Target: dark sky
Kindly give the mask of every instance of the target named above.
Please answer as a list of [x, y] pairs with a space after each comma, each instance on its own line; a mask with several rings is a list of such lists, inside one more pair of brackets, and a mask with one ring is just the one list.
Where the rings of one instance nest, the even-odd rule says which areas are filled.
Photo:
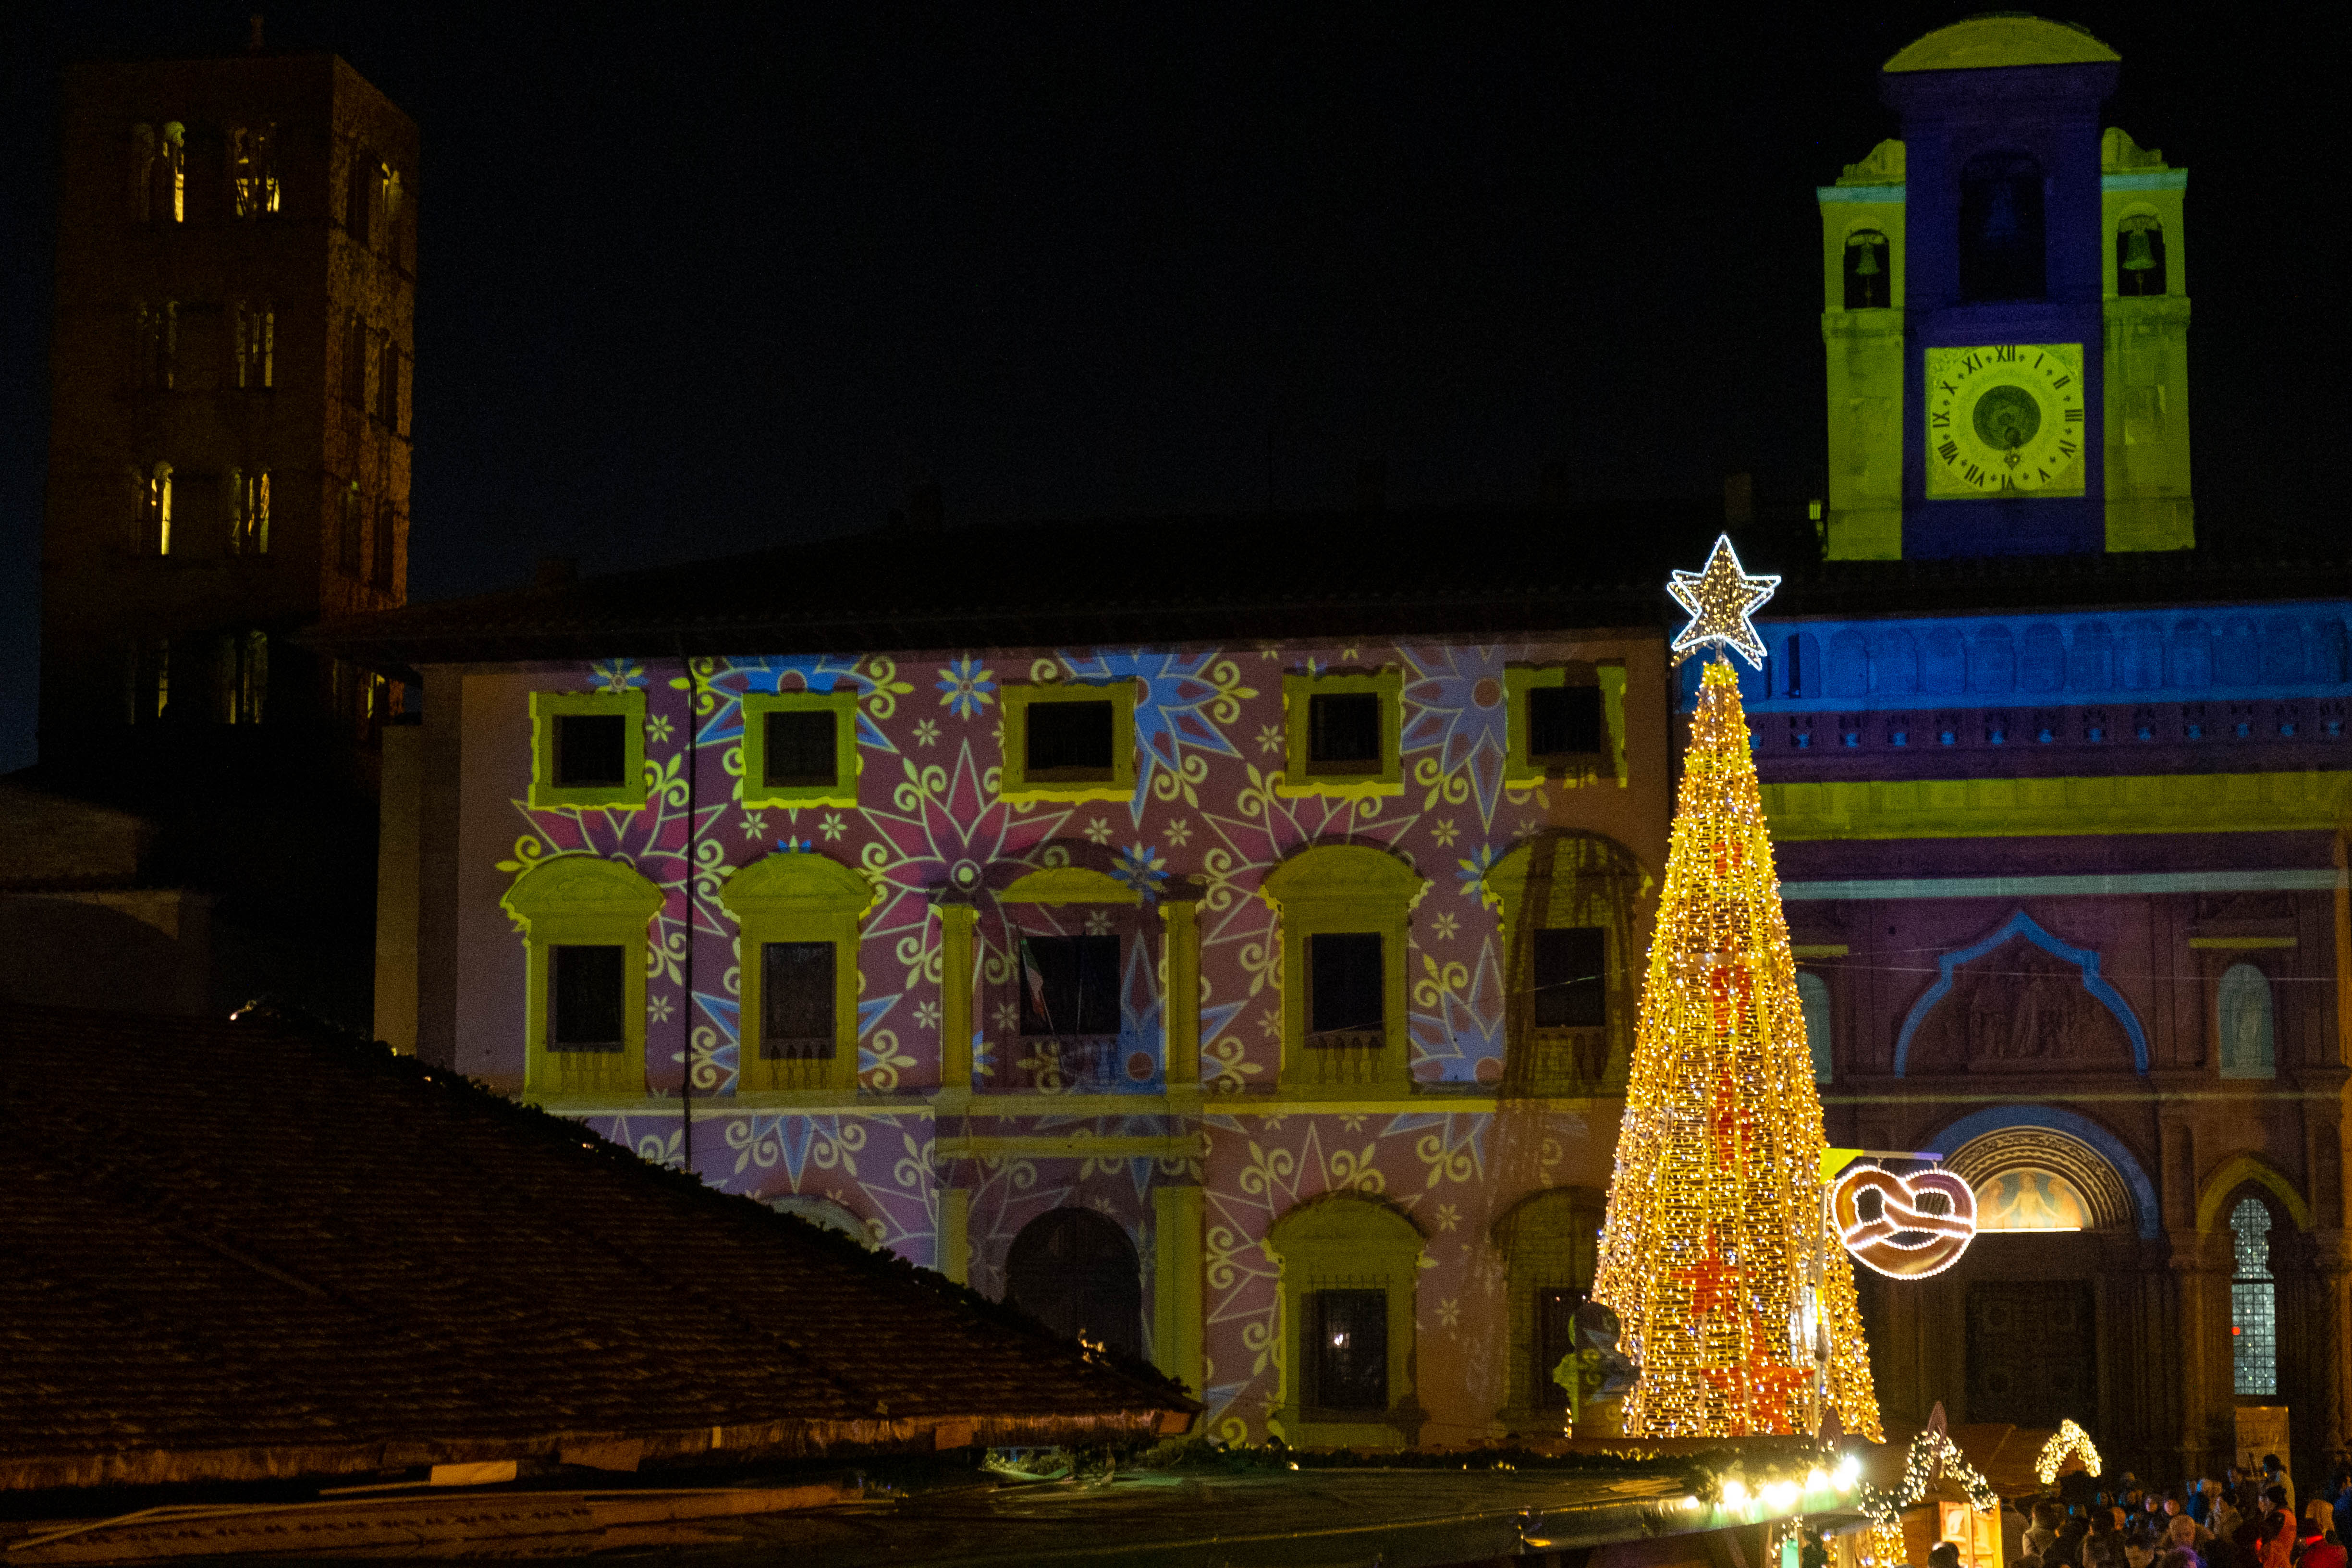
[[[341, 52], [422, 125], [412, 596], [425, 599], [523, 583], [541, 552], [568, 552], [600, 572], [876, 525], [919, 475], [937, 479], [953, 521], [1327, 503], [1347, 498], [1360, 460], [1383, 459], [1397, 502], [1527, 499], [1555, 459], [1589, 499], [1700, 495], [1749, 468], [1767, 500], [1816, 494], [1824, 447], [1815, 186], [1895, 129], [1876, 96], [1876, 67], [1965, 6], [1234, 5], [553, 5], [311, 0], [268, 6], [270, 45]], [[2343, 440], [2344, 278], [2340, 38], [2310, 33], [2300, 7], [2070, 5], [2126, 62], [2109, 119], [2189, 167], [2196, 489], [2204, 533], [2341, 530], [2321, 489]], [[226, 53], [243, 45], [248, 0], [9, 0], [0, 10], [0, 770], [31, 761], [58, 65], [82, 55]], [[1107, 532], [1106, 572], [1149, 575], [1155, 542]]]

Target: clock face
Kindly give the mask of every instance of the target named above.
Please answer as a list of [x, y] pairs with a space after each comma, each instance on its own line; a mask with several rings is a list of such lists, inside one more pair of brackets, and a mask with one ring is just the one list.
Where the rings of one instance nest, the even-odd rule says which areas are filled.
[[2000, 495], [2072, 496], [2084, 493], [2084, 387], [2080, 343], [1935, 348], [1925, 350], [1927, 496], [1936, 497]]

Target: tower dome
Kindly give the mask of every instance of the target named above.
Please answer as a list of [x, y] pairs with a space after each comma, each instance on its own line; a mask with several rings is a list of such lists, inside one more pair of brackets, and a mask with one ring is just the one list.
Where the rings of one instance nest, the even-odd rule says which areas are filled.
[[2121, 57], [2081, 26], [2020, 13], [1992, 13], [1968, 18], [1927, 34], [1897, 53], [1882, 68], [1888, 73], [2114, 62]]

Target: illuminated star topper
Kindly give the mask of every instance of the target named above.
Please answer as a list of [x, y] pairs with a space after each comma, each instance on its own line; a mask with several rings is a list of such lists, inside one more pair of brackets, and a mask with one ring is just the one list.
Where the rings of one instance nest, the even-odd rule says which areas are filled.
[[1782, 579], [1778, 575], [1747, 575], [1727, 534], [1720, 534], [1703, 572], [1674, 571], [1667, 590], [1693, 617], [1671, 645], [1676, 654], [1685, 654], [1709, 643], [1719, 643], [1737, 651], [1759, 670], [1762, 668], [1767, 651], [1749, 617], [1771, 596]]

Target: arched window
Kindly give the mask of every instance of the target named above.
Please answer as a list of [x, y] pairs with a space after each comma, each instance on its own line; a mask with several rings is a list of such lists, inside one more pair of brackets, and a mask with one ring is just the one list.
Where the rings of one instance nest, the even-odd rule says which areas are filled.
[[526, 1091], [538, 1094], [588, 1093], [638, 1095], [645, 1091], [647, 928], [665, 902], [662, 890], [625, 864], [588, 854], [566, 854], [542, 860], [514, 881], [499, 903], [522, 929], [526, 950]]
[[1406, 1008], [1407, 915], [1431, 884], [1393, 854], [1362, 845], [1342, 844], [1314, 847], [1278, 864], [1263, 879], [1261, 896], [1280, 913], [1283, 973], [1283, 1059], [1280, 1078], [1285, 1088], [1337, 1084], [1405, 1092], [1411, 1084]]
[[1050, 1211], [1027, 1224], [1013, 1241], [1006, 1263], [1006, 1300], [1061, 1335], [1097, 1342], [1140, 1357], [1143, 1352], [1141, 1285], [1137, 1253], [1122, 1228], [1091, 1210], [1066, 1207]]
[[1590, 1296], [1606, 1196], [1596, 1188], [1570, 1187], [1535, 1193], [1516, 1205], [1493, 1226], [1493, 1243], [1507, 1265], [1510, 1364], [1507, 1401], [1497, 1415], [1509, 1431], [1549, 1436], [1559, 1429], [1565, 1392], [1550, 1373], [1573, 1348], [1571, 1319], [1576, 1307]]
[[1409, 1447], [1416, 1439], [1420, 1408], [1412, 1389], [1415, 1292], [1423, 1239], [1411, 1219], [1383, 1201], [1341, 1193], [1292, 1209], [1272, 1226], [1265, 1245], [1281, 1262], [1281, 1328], [1285, 1381], [1276, 1418], [1293, 1445]]
[[1544, 1096], [1591, 1093], [1605, 1083], [1620, 1083], [1629, 1065], [1638, 1002], [1637, 910], [1643, 873], [1633, 854], [1605, 837], [1579, 833], [1543, 833], [1525, 840], [1489, 868], [1483, 882], [1486, 901], [1500, 908], [1505, 951], [1505, 1094]]
[[787, 1215], [848, 1238], [869, 1251], [878, 1246], [875, 1235], [863, 1221], [840, 1204], [829, 1199], [807, 1194], [787, 1194], [768, 1200], [767, 1205], [775, 1212]]
[[2168, 292], [2165, 243], [2161, 224], [2153, 214], [2126, 215], [2118, 225], [2116, 239], [2117, 295], [2124, 297], [2160, 297]]
[[872, 900], [872, 889], [862, 875], [823, 853], [779, 851], [735, 870], [719, 889], [719, 902], [740, 923], [740, 1026], [739, 1092], [785, 1089], [855, 1090], [858, 1082], [857, 981], [859, 921]]
[[2270, 983], [2263, 972], [2251, 963], [2234, 964], [2223, 973], [2218, 990], [2219, 1069], [2221, 1077], [2237, 1079], [2270, 1079], [2275, 1076], [2273, 1014]]
[[1859, 229], [1847, 237], [1843, 257], [1843, 309], [1848, 310], [1885, 308], [1891, 304], [1891, 260], [1886, 235], [1875, 229]]
[[2273, 1395], [2277, 1392], [2275, 1286], [2270, 1262], [2271, 1212], [2261, 1200], [2248, 1195], [2234, 1205], [2229, 1220], [2233, 1240], [2233, 1268], [2231, 1289], [2234, 1393], [2241, 1395]]
[[1819, 974], [1801, 971], [1796, 979], [1815, 1083], [1828, 1083], [1833, 1076], [1833, 1064], [1830, 992], [1825, 981]]
[[2032, 156], [2012, 153], [1985, 153], [1968, 161], [1960, 175], [1959, 286], [1963, 301], [2041, 299], [2045, 293], [2044, 189], [2042, 167]]
[[1001, 982], [990, 973], [990, 1014], [998, 1020], [998, 1077], [1006, 1086], [1049, 1093], [1134, 1091], [1151, 1088], [1160, 1070], [1161, 1031], [1150, 1026], [1158, 997], [1152, 942], [1141, 892], [1104, 870], [1078, 864], [1031, 870], [998, 895], [1012, 950]]

